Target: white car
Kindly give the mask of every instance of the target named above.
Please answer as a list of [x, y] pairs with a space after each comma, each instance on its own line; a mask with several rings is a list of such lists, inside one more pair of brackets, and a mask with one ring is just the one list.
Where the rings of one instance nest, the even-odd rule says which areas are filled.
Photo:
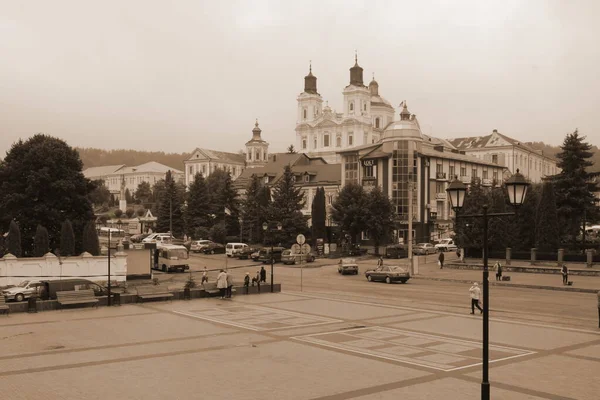
[[196, 240], [191, 242], [190, 251], [197, 253], [202, 252], [203, 249], [215, 243], [209, 240]]
[[171, 235], [167, 233], [154, 233], [142, 240], [142, 243], [170, 243], [172, 239]]
[[437, 244], [436, 243], [435, 247], [438, 252], [445, 251], [443, 252], [452, 251], [456, 251], [457, 247], [453, 240], [454, 239], [443, 239], [439, 241], [441, 242]]
[[2, 295], [4, 296], [6, 301], [10, 300], [14, 300], [18, 302], [22, 301], [32, 296], [34, 294], [39, 296], [41, 288], [43, 284], [37, 281], [23, 281], [18, 285], [14, 287], [9, 288], [2, 291]]

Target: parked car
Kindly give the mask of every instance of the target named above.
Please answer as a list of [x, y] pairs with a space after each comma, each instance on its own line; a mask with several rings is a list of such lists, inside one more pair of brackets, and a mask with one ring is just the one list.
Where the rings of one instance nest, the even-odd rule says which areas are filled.
[[250, 259], [254, 253], [259, 251], [259, 249], [252, 247], [246, 247], [237, 253], [238, 260], [239, 259]]
[[272, 257], [274, 262], [280, 262], [282, 257], [282, 253], [285, 249], [282, 247], [264, 247], [260, 250], [259, 255], [259, 260], [257, 260], [263, 263], [263, 264], [270, 263], [271, 261], [271, 249], [273, 252]]
[[251, 259], [256, 262], [259, 260], [260, 256], [260, 250], [255, 250], [250, 256]]
[[289, 248], [281, 253], [281, 263], [288, 265], [298, 264], [302, 262], [315, 262], [315, 257], [313, 253], [303, 254], [305, 255], [294, 253]]
[[212, 242], [212, 243], [202, 249], [201, 252], [205, 254], [224, 254], [226, 249], [224, 245], [217, 243]]
[[209, 240], [196, 240], [191, 242], [190, 249], [191, 252], [198, 253], [202, 252], [202, 249], [212, 244], [214, 244], [215, 243]]
[[142, 240], [142, 243], [170, 243], [173, 239], [172, 235], [168, 233], [153, 233], [155, 234], [151, 234], [147, 237]]
[[437, 251], [433, 244], [429, 243], [419, 243], [413, 247], [413, 254], [416, 255], [422, 255], [435, 254]]
[[6, 301], [13, 300], [19, 302], [29, 298], [33, 295], [38, 296], [43, 285], [40, 281], [33, 281], [25, 280], [18, 285], [11, 288], [5, 289], [2, 292], [3, 297], [4, 295]]
[[397, 282], [406, 283], [410, 278], [410, 273], [404, 268], [397, 266], [380, 266], [373, 270], [369, 270], [364, 273], [368, 281], [379, 281], [388, 283]]
[[385, 257], [388, 258], [407, 258], [408, 254], [407, 250], [403, 244], [393, 244], [395, 245], [390, 245], [386, 246], [385, 253]]
[[341, 259], [338, 265], [338, 273], [343, 274], [341, 275], [348, 274], [352, 274], [357, 275], [359, 271], [359, 269], [355, 259]]
[[65, 291], [80, 290], [93, 289], [95, 296], [106, 296], [108, 292], [107, 288], [86, 279], [78, 278], [71, 278], [73, 279], [52, 280], [42, 281], [43, 286], [41, 289], [40, 297], [44, 300], [53, 299], [57, 299], [56, 292], [59, 291]]
[[434, 246], [435, 247], [437, 251], [445, 251], [443, 252], [452, 251], [456, 251], [457, 247], [453, 240], [454, 239], [441, 239], [439, 243]]
[[135, 234], [130, 237], [130, 241], [133, 243], [141, 243], [143, 239], [144, 239], [150, 235], [151, 234]]
[[247, 244], [243, 243], [227, 243], [226, 245], [225, 252], [228, 258], [229, 257], [236, 257], [238, 253], [244, 249], [245, 248], [249, 247]]

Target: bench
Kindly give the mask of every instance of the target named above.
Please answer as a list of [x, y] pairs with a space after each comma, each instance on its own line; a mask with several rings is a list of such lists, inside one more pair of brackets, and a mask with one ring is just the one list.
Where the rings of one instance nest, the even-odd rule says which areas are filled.
[[142, 286], [139, 286], [136, 288], [137, 292], [137, 300], [138, 302], [145, 299], [162, 298], [168, 298], [172, 301], [173, 294], [169, 292], [167, 287], [158, 285], [146, 285]]
[[[212, 295], [220, 294], [220, 289], [216, 287], [218, 286], [216, 282], [209, 283], [207, 282], [202, 285], [204, 290], [207, 294]], [[235, 287], [232, 287], [232, 294], [237, 292], [236, 291]]]
[[95, 296], [94, 289], [85, 289], [87, 290], [64, 291], [56, 291], [58, 305], [59, 304], [62, 308], [63, 305], [82, 304], [92, 304], [97, 307], [98, 303], [98, 300]]
[[10, 311], [9, 307], [6, 304], [5, 297], [2, 295], [0, 295], [0, 311], [7, 314], [8, 315]]

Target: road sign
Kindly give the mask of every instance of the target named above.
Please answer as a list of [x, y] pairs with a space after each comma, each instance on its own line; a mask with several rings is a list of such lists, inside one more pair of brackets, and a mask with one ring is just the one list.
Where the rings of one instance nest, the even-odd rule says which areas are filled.
[[303, 245], [304, 244], [306, 240], [304, 235], [302, 234], [298, 234], [296, 240], [297, 238], [297, 243], [301, 245]]
[[292, 254], [300, 254], [301, 250], [301, 246], [298, 244], [293, 244], [291, 247]]
[[311, 248], [309, 244], [303, 244], [301, 247], [301, 254], [309, 254], [311, 250]]

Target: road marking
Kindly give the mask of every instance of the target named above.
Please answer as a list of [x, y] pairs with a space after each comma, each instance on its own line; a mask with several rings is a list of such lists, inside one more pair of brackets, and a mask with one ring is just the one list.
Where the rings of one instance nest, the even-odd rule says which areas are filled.
[[[456, 316], [464, 318], [473, 318], [468, 315], [461, 313], [443, 311], [427, 309], [422, 309], [404, 306], [398, 306], [385, 304], [343, 299], [334, 299], [329, 297], [314, 295], [296, 293], [292, 291], [286, 291], [281, 293], [283, 293], [288, 295], [302, 297], [349, 303], [380, 307], [381, 308], [385, 308], [433, 313], [448, 316]], [[600, 332], [596, 330], [590, 330], [557, 326], [551, 325], [517, 321], [498, 318], [489, 318], [490, 321], [521, 325], [535, 327], [547, 328], [582, 333], [594, 334], [600, 336]], [[338, 295], [341, 293], [321, 292], [327, 294]]]

